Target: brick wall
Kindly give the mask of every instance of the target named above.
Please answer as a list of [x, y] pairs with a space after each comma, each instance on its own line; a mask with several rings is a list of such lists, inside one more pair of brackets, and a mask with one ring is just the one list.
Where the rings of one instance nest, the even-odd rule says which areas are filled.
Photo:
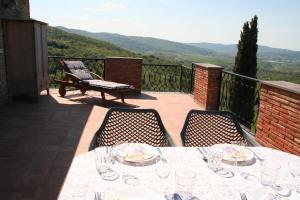
[[220, 80], [222, 71], [222, 67], [210, 64], [202, 63], [196, 63], [195, 66], [195, 72], [194, 93], [194, 98], [204, 109], [209, 110], [217, 110], [219, 105]]
[[300, 156], [300, 85], [282, 81], [266, 81], [262, 82], [262, 86], [260, 96], [260, 103], [256, 136], [256, 140], [262, 145], [295, 154]]
[[141, 85], [142, 67], [143, 59], [137, 58], [112, 57], [109, 57], [105, 59], [105, 80], [128, 84], [134, 86], [136, 90], [136, 92], [141, 92]]

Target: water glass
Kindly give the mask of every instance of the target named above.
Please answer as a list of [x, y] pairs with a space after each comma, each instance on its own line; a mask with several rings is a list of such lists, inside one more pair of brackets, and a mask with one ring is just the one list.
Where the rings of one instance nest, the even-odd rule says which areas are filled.
[[196, 181], [197, 175], [196, 171], [191, 170], [184, 168], [186, 169], [177, 169], [175, 172], [175, 181], [176, 191], [179, 195], [185, 199], [188, 199], [192, 197], [193, 189]]
[[208, 156], [207, 154], [208, 160], [208, 168], [209, 168], [215, 172], [216, 172], [222, 169], [221, 167], [221, 163], [223, 156], [223, 147], [220, 145], [212, 145], [208, 150]]
[[98, 148], [97, 148], [94, 150], [95, 154], [95, 160], [96, 168], [99, 174], [105, 173], [110, 167], [112, 159], [111, 156], [111, 149], [108, 147], [102, 147], [106, 149]]
[[274, 159], [266, 159], [261, 162], [261, 184], [265, 186], [267, 186], [274, 187], [281, 168], [281, 166], [278, 160]]

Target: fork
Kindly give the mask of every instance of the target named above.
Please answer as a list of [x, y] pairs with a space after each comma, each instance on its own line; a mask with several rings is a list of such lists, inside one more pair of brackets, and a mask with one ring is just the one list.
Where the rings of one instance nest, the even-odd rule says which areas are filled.
[[246, 194], [244, 193], [240, 193], [241, 200], [247, 200]]
[[203, 161], [206, 162], [208, 162], [208, 160], [204, 152], [204, 151], [199, 148], [196, 149], [201, 153], [203, 157]]

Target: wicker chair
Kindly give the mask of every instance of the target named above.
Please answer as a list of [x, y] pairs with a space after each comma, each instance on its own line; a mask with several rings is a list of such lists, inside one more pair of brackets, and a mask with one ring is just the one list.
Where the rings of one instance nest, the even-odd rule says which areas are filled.
[[249, 140], [247, 140], [241, 127], [237, 121], [235, 117], [231, 112], [223, 111], [209, 111], [191, 110], [188, 114], [185, 123], [181, 132], [181, 138], [184, 146], [209, 146], [220, 143], [230, 143], [234, 141], [242, 144], [246, 146], [254, 146]]
[[90, 150], [91, 150], [99, 146], [109, 146], [113, 145], [118, 142], [124, 142], [145, 143], [150, 145], [159, 147], [168, 146], [175, 146], [173, 142], [165, 128], [157, 111], [152, 109], [133, 109], [115, 108], [111, 108], [107, 113], [100, 128], [96, 133], [92, 142], [90, 146]]

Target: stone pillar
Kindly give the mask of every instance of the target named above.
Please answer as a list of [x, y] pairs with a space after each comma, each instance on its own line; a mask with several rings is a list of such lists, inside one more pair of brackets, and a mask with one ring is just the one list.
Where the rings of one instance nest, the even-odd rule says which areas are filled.
[[219, 104], [219, 97], [221, 80], [221, 76], [223, 68], [223, 67], [205, 63], [195, 63], [195, 72], [194, 93], [194, 99], [206, 110], [218, 110]]
[[257, 126], [256, 137], [257, 142], [265, 146], [277, 149], [298, 155], [300, 157], [300, 85], [287, 82], [283, 81], [263, 81], [260, 93], [260, 103]]
[[131, 85], [135, 87], [136, 92], [140, 93], [141, 91], [141, 83], [142, 69], [143, 59], [141, 58], [136, 58], [114, 57], [107, 57], [105, 60], [105, 80], [121, 83], [123, 83]]

